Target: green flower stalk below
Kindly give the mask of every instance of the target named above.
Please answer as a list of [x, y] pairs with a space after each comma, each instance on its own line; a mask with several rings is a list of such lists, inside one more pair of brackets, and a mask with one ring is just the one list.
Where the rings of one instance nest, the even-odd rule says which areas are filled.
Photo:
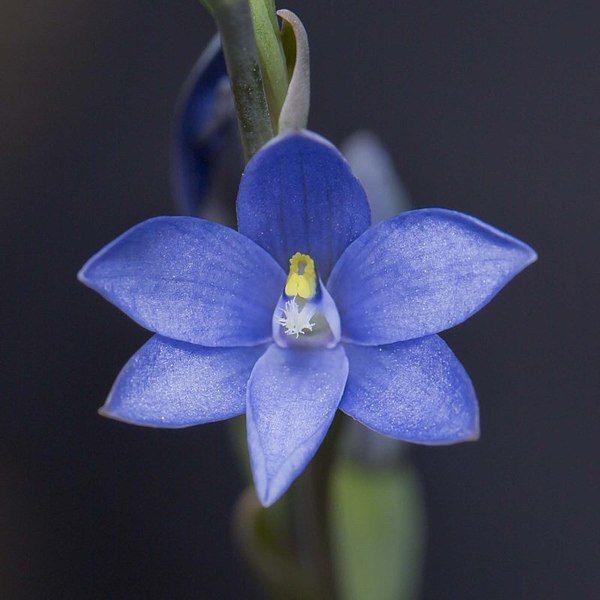
[[330, 507], [330, 480], [335, 462], [337, 448], [343, 425], [343, 417], [337, 414], [332, 424], [328, 436], [311, 463], [299, 478], [294, 489], [294, 496], [300, 551], [300, 559], [309, 574], [310, 580], [314, 582], [314, 600], [334, 600], [340, 597], [336, 582], [333, 541], [331, 536], [332, 530]]

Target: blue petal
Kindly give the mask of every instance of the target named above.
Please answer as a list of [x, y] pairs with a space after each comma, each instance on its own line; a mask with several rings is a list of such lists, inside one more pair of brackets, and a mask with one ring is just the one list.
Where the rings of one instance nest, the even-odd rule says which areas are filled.
[[247, 381], [256, 361], [264, 351], [264, 346], [240, 348], [207, 348], [154, 336], [129, 360], [119, 375], [105, 404], [100, 411], [102, 415], [130, 423], [154, 427], [177, 428], [225, 419], [242, 414], [245, 410], [245, 394]]
[[207, 346], [244, 346], [262, 343], [271, 339], [271, 319], [286, 277], [283, 271], [265, 251], [235, 231], [217, 224], [191, 217], [158, 217], [139, 224], [119, 237], [89, 260], [79, 274], [80, 280], [113, 303], [146, 329], [174, 339]]
[[175, 198], [182, 211], [188, 214], [195, 215], [203, 204], [213, 181], [215, 166], [223, 146], [235, 144], [237, 140], [237, 131], [233, 101], [223, 53], [220, 44], [219, 36], [215, 36], [201, 56], [187, 79], [180, 96], [175, 113], [171, 152], [171, 171]]
[[350, 365], [350, 371], [340, 409], [378, 433], [406, 441], [428, 444], [446, 444], [477, 439], [479, 435], [478, 405], [470, 379], [461, 364], [441, 338], [436, 335], [379, 347], [364, 347], [347, 344], [346, 350]]
[[322, 278], [326, 280], [333, 266], [346, 247], [369, 226], [370, 220], [368, 204], [362, 187], [339, 152], [329, 142], [310, 132], [305, 131], [287, 134], [276, 138], [257, 153], [247, 166], [241, 181], [237, 204], [239, 231], [267, 250], [287, 272], [290, 257], [297, 251], [311, 255]]
[[247, 424], [248, 442], [254, 479], [259, 499], [266, 506], [271, 505], [286, 491], [292, 482], [302, 471], [318, 449], [331, 423], [343, 392], [348, 372], [348, 362], [341, 344], [334, 349], [315, 349], [309, 350], [283, 349], [273, 344], [257, 362], [248, 383], [247, 396]]
[[349, 247], [337, 263], [327, 286], [337, 305], [342, 323], [342, 337], [352, 342], [368, 345], [386, 344], [437, 333], [460, 323], [484, 306], [517, 274], [537, 258], [535, 252], [524, 243], [474, 218], [457, 212], [440, 209], [425, 209], [407, 212], [374, 226]]

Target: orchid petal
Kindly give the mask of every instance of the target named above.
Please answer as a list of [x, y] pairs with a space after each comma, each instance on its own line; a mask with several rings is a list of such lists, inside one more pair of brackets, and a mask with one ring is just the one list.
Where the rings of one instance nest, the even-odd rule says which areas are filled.
[[340, 409], [376, 432], [401, 440], [426, 444], [446, 444], [477, 439], [479, 435], [478, 405], [470, 379], [461, 364], [442, 339], [436, 335], [380, 347], [366, 347], [347, 344], [346, 350], [350, 366], [349, 375]]
[[368, 203], [361, 185], [351, 172], [348, 165], [336, 148], [321, 137], [307, 131], [300, 131], [279, 136], [262, 148], [248, 164], [242, 178], [237, 203], [239, 231], [268, 251], [287, 272], [290, 256], [297, 252], [311, 255], [321, 276], [326, 279], [335, 263], [346, 247], [369, 226], [370, 220]]
[[154, 336], [129, 360], [119, 375], [105, 404], [100, 411], [104, 416], [134, 424], [155, 427], [178, 428], [226, 419], [242, 414], [245, 410], [245, 396], [246, 384], [255, 362], [265, 350], [264, 346], [232, 348], [208, 348]]
[[292, 482], [302, 471], [318, 449], [332, 421], [344, 389], [348, 372], [348, 364], [343, 347], [339, 345], [333, 349], [283, 349], [273, 344], [257, 362], [248, 383], [247, 394], [247, 424], [248, 442], [255, 485], [260, 501], [266, 506], [271, 505], [285, 492]]
[[285, 281], [285, 274], [265, 251], [232, 229], [197, 218], [187, 217], [158, 217], [139, 224], [119, 237], [89, 260], [80, 273], [81, 281], [98, 292], [146, 329], [170, 338], [206, 346], [246, 346], [270, 341], [272, 315]]
[[376, 345], [411, 339], [439, 332], [461, 323], [484, 306], [517, 274], [536, 259], [536, 253], [524, 243], [470, 216], [443, 209], [425, 209], [406, 212], [369, 229], [345, 251], [333, 270], [327, 286], [337, 305], [342, 323], [342, 335], [346, 340], [365, 345]]

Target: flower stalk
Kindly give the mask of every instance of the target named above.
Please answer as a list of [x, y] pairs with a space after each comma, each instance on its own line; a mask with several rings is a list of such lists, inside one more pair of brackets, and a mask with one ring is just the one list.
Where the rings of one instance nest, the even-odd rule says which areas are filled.
[[295, 491], [295, 513], [298, 529], [298, 536], [301, 548], [301, 558], [314, 584], [316, 600], [334, 600], [339, 597], [335, 577], [334, 551], [331, 537], [332, 527], [330, 509], [331, 476], [343, 423], [341, 415], [337, 414], [333, 422], [326, 439], [313, 460], [299, 479]]
[[247, 0], [201, 0], [202, 4], [207, 8], [214, 18], [220, 33], [222, 46], [232, 87], [238, 123], [244, 155], [247, 161], [266, 143], [274, 136], [274, 132], [261, 70], [251, 11]]

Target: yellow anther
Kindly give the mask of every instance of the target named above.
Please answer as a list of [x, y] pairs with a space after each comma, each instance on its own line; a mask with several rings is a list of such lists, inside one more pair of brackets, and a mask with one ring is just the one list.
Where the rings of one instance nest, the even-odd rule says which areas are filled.
[[308, 255], [297, 252], [291, 258], [289, 272], [285, 288], [285, 294], [292, 297], [297, 296], [304, 299], [310, 299], [315, 295], [317, 283], [315, 266], [312, 258]]

